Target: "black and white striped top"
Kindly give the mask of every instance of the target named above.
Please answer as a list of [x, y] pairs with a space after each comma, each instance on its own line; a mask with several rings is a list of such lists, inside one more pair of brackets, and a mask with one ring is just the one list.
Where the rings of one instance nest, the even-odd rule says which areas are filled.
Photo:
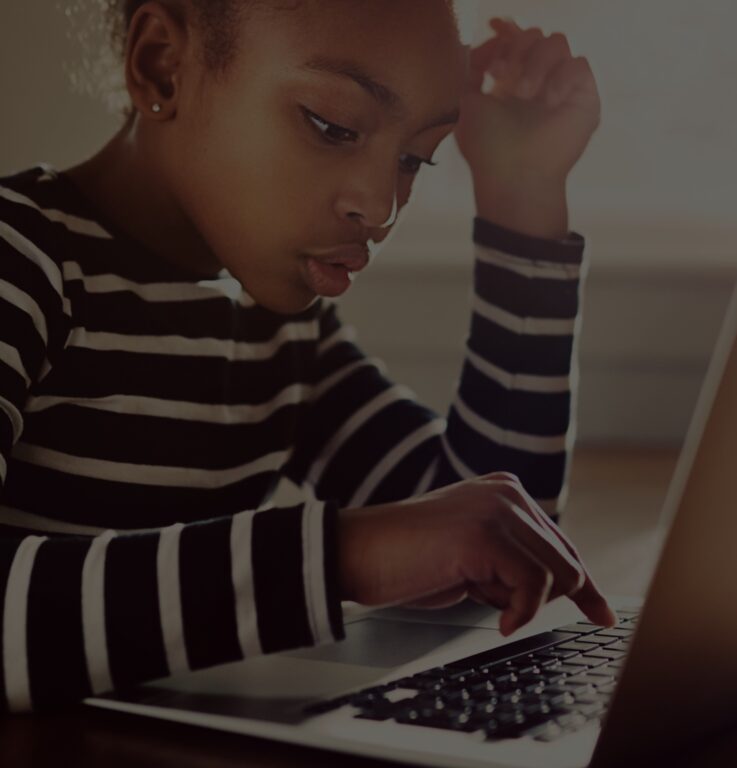
[[[572, 353], [584, 240], [574, 233], [566, 241], [547, 241], [511, 232], [476, 217], [473, 229], [475, 255], [473, 304], [462, 372], [446, 420], [416, 401], [411, 391], [388, 380], [382, 362], [365, 356], [355, 342], [353, 327], [340, 325], [335, 302], [321, 298], [300, 314], [284, 316], [260, 307], [225, 270], [209, 281], [163, 261], [105, 223], [68, 177], [44, 163], [0, 181], [0, 708], [15, 711], [44, 708], [174, 673], [288, 648], [332, 642], [344, 636], [337, 571], [337, 510], [405, 498], [482, 473], [504, 470], [517, 474], [532, 494], [553, 509], [565, 486]], [[308, 491], [303, 503], [278, 508], [268, 501], [284, 475]]]

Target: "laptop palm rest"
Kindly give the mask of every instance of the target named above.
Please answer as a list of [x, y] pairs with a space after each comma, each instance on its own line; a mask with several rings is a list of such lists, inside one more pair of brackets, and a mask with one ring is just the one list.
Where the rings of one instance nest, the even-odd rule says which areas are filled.
[[302, 710], [305, 704], [368, 685], [387, 675], [390, 671], [462, 638], [466, 633], [498, 636], [493, 630], [457, 625], [436, 624], [367, 617], [345, 624], [346, 638], [339, 643], [291, 650], [177, 675], [140, 686], [128, 692], [117, 692], [114, 699], [144, 705], [295, 724], [305, 719]]

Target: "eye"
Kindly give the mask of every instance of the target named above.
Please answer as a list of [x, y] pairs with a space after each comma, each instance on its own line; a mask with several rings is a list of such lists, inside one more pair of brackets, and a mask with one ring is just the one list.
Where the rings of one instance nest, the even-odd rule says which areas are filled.
[[305, 116], [316, 129], [320, 135], [331, 144], [350, 142], [355, 142], [358, 137], [356, 132], [325, 120], [318, 115], [304, 108], [303, 109]]
[[[355, 142], [358, 137], [357, 132], [330, 122], [324, 119], [315, 113], [302, 107], [305, 117], [318, 132], [322, 139], [332, 145]], [[412, 155], [404, 154], [400, 167], [403, 173], [410, 175], [415, 175], [423, 164], [435, 166], [437, 162]]]
[[406, 165], [401, 169], [407, 174], [412, 175], [417, 174], [423, 164], [430, 166], [435, 166], [439, 163], [415, 156], [406, 154], [401, 156], [406, 159], [403, 161]]

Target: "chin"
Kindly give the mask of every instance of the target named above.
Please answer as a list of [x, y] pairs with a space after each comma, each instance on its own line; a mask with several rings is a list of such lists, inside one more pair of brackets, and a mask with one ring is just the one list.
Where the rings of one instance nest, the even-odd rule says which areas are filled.
[[282, 295], [277, 298], [273, 296], [260, 298], [258, 295], [245, 289], [258, 305], [276, 314], [287, 316], [300, 314], [318, 302], [321, 298], [308, 290], [287, 290], [282, 292]]

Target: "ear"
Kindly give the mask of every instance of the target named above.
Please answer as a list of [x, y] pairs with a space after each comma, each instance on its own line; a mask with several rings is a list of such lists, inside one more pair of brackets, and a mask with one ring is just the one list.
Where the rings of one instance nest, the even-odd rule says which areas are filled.
[[143, 117], [160, 121], [170, 119], [176, 115], [181, 89], [182, 72], [188, 45], [188, 32], [185, 20], [177, 16], [161, 2], [146, 2], [138, 8], [131, 20], [126, 41], [125, 58], [125, 71], [126, 83], [133, 105]]

